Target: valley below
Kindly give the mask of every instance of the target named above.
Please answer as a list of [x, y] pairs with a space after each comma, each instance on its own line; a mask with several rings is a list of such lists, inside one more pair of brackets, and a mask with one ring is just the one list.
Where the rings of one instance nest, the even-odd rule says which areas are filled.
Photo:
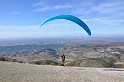
[[106, 39], [100, 38], [56, 38], [52, 39], [33, 39], [15, 40], [5, 41], [1, 41], [0, 46], [0, 57], [3, 58], [8, 61], [14, 61], [30, 63], [42, 65], [46, 64], [47, 65], [51, 65], [49, 64], [56, 65], [61, 64], [61, 55], [64, 54], [66, 58], [64, 64], [65, 66], [69, 66], [88, 67], [105, 67], [120, 68], [124, 68], [124, 39], [120, 39], [116, 38], [117, 39], [111, 38], [104, 38]]

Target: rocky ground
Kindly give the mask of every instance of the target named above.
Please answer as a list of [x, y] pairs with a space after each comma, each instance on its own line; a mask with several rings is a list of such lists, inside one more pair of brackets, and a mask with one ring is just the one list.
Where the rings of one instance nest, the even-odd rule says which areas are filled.
[[78, 67], [74, 67], [58, 66], [38, 65], [34, 65], [26, 63], [9, 62], [4, 61], [0, 61], [0, 82], [124, 82], [124, 69], [112, 68], [90, 68]]

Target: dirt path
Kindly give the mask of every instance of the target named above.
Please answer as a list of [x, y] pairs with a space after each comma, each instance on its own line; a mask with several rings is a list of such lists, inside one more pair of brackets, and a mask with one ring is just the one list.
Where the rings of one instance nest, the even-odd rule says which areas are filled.
[[116, 69], [108, 68], [110, 69], [104, 68], [90, 68], [74, 67], [70, 67], [54, 66], [37, 65], [28, 64], [16, 63], [8, 62], [4, 62], [0, 61], [0, 82], [124, 82], [124, 69]]

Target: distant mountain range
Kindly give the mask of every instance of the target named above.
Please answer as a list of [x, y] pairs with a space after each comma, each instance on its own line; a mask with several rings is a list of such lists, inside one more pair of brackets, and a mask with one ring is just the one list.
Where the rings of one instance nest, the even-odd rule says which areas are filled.
[[[104, 63], [111, 63], [114, 65], [115, 62], [116, 64], [119, 62], [124, 63], [124, 42], [123, 40], [113, 39], [105, 39], [87, 38], [79, 39], [81, 38], [77, 38], [65, 39], [60, 38], [62, 39], [46, 39], [26, 40], [22, 41], [22, 40], [17, 41], [3, 42], [0, 45], [0, 56], [6, 58], [10, 59], [14, 59], [18, 61], [27, 62], [46, 60], [50, 60], [54, 61], [61, 62], [61, 55], [64, 54], [65, 54], [66, 58], [66, 62], [70, 62], [71, 63], [67, 65], [72, 65], [86, 66], [85, 61], [90, 67], [92, 64], [88, 62], [90, 61], [96, 63], [93, 66], [98, 66], [96, 65], [97, 63], [99, 67], [100, 66], [107, 67]], [[101, 61], [99, 59], [103, 59]], [[102, 61], [103, 63], [99, 63]], [[94, 60], [92, 59], [95, 58]], [[86, 59], [88, 60], [83, 60]], [[110, 61], [112, 60], [113, 62]], [[103, 61], [107, 61], [105, 62]]]

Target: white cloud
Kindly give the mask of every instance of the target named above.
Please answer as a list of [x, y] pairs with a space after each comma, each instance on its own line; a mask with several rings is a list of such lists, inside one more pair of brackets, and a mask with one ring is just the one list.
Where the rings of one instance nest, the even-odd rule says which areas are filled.
[[39, 11], [40, 12], [50, 10], [61, 9], [65, 9], [72, 8], [72, 6], [67, 4], [63, 4], [65, 5], [61, 5], [49, 6], [48, 5], [39, 7], [33, 10], [34, 11]]
[[43, 5], [43, 2], [41, 1], [39, 2], [31, 5], [33, 6], [33, 7], [41, 5]]
[[21, 32], [25, 31], [34, 30], [38, 30], [39, 28], [38, 27], [40, 26], [0, 26], [0, 30], [1, 28], [0, 32], [4, 32], [2, 31], [6, 32], [13, 31], [17, 32], [16, 31], [18, 32], [21, 31], [19, 32], [23, 31]]
[[36, 11], [41, 12], [44, 11], [51, 10], [62, 9], [66, 9], [71, 8], [73, 7], [69, 4], [64, 4], [52, 5], [48, 4], [50, 5], [44, 3], [41, 1], [37, 3], [32, 5], [32, 7], [36, 7], [37, 8], [32, 11]]
[[[75, 9], [72, 10], [72, 13], [77, 15], [78, 16], [93, 29], [96, 29], [98, 31], [96, 28], [101, 28], [98, 30], [106, 28], [110, 28], [113, 29], [113, 33], [117, 30], [114, 30], [120, 27], [123, 27], [124, 26], [123, 22], [124, 24], [124, 9], [123, 4], [124, 6], [124, 1], [115, 1], [111, 0], [113, 1], [105, 0], [107, 1], [97, 2], [95, 1], [94, 3], [93, 1], [87, 2], [88, 1], [80, 3], [77, 5], [75, 5]], [[106, 34], [106, 31], [105, 32]], [[102, 35], [102, 32], [101, 33]]]
[[72, 6], [68, 4], [63, 4], [65, 5], [59, 5], [53, 6], [53, 9], [61, 9], [72, 8]]
[[120, 2], [116, 3], [118, 2], [114, 3], [116, 2], [106, 2], [108, 3], [104, 3], [99, 5], [92, 8], [93, 9], [88, 12], [94, 12], [95, 11], [105, 14], [119, 11], [120, 10], [124, 9], [123, 4], [124, 6], [124, 3]]
[[40, 26], [0, 26], [0, 30], [1, 28], [0, 33], [0, 38], [12, 38], [25, 37], [34, 37], [37, 36], [35, 37], [40, 36], [40, 30], [41, 32], [40, 28], [37, 28]]
[[116, 20], [110, 19], [108, 19], [104, 18], [106, 19], [102, 18], [92, 18], [88, 19], [83, 19], [83, 21], [94, 23], [95, 22], [101, 24], [105, 24], [114, 25], [118, 25], [119, 23], [123, 23], [124, 21], [124, 19], [114, 19]]
[[95, 2], [87, 2], [79, 3], [76, 7], [72, 12], [75, 14], [81, 14], [79, 15], [90, 14], [94, 13], [99, 14], [110, 14], [108, 13], [112, 14], [114, 11], [114, 13], [118, 13], [118, 11], [121, 12], [123, 12], [124, 6], [123, 8], [124, 2], [115, 2], [111, 1], [113, 2], [109, 2], [105, 1], [107, 2], [97, 4], [97, 2], [93, 3]]
[[20, 14], [20, 12], [18, 11], [11, 11], [13, 12], [9, 12], [14, 15]]

